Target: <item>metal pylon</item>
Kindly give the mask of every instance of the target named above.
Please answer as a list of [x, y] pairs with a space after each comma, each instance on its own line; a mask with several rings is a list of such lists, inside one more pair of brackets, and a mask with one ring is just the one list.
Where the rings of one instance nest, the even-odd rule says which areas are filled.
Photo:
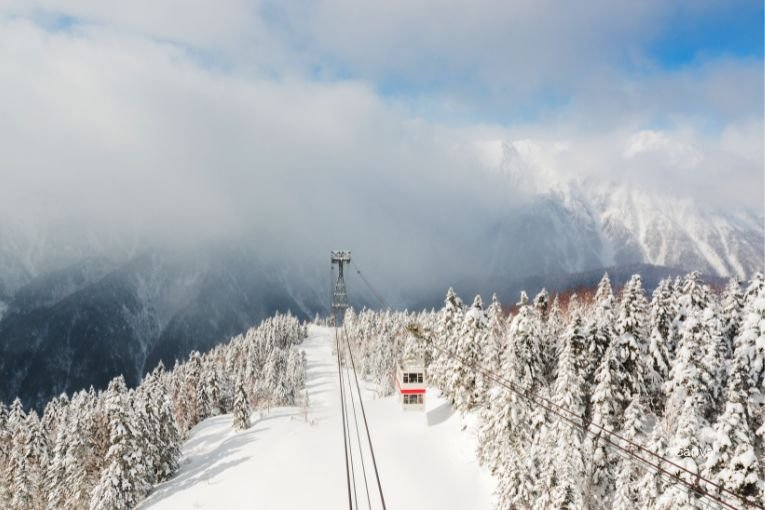
[[338, 276], [334, 288], [332, 296], [332, 313], [335, 320], [335, 324], [340, 325], [342, 321], [345, 311], [349, 306], [343, 271], [345, 263], [351, 263], [351, 255], [350, 251], [331, 251], [331, 262], [333, 266], [336, 264], [338, 265]]

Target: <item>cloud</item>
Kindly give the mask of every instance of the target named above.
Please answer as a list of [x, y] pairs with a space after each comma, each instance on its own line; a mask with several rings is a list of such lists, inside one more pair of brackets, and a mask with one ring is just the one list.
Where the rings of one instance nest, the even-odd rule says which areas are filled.
[[[0, 158], [0, 215], [103, 223], [138, 230], [146, 239], [184, 241], [222, 236], [255, 238], [272, 253], [325, 254], [329, 248], [349, 248], [411, 278], [466, 266], [478, 247], [470, 244], [486, 223], [512, 214], [528, 195], [551, 181], [578, 178], [629, 180], [652, 190], [677, 190], [705, 202], [732, 200], [762, 209], [762, 61], [721, 58], [670, 71], [626, 72], [618, 64], [626, 56], [641, 65], [640, 49], [668, 13], [667, 2], [640, 2], [628, 8], [597, 0], [579, 6], [531, 2], [431, 2], [352, 3], [337, 1], [279, 3], [226, 0], [212, 4], [181, 2], [130, 2], [107, 7], [101, 2], [5, 2], [0, 9]], [[530, 175], [529, 186], [519, 188], [500, 172], [484, 172], [503, 158], [506, 145], [518, 152], [514, 164]], [[516, 118], [526, 100], [535, 105], [529, 118]], [[515, 122], [496, 122], [506, 111]]]

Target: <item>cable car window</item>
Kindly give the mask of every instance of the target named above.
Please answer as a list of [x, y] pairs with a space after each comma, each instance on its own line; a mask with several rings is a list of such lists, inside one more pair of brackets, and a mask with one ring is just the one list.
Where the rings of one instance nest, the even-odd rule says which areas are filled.
[[417, 382], [419, 383], [423, 383], [423, 375], [422, 373], [418, 373], [417, 376]]
[[403, 383], [408, 383], [409, 381], [409, 375], [408, 373], [404, 373], [403, 376]]

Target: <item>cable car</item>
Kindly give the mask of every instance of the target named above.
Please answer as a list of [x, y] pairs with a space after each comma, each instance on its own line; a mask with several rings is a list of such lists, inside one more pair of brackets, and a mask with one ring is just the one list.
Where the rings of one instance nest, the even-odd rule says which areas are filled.
[[404, 410], [423, 410], [425, 406], [425, 393], [424, 364], [421, 359], [413, 358], [405, 358], [397, 368], [396, 375], [396, 387], [399, 394], [399, 399]]

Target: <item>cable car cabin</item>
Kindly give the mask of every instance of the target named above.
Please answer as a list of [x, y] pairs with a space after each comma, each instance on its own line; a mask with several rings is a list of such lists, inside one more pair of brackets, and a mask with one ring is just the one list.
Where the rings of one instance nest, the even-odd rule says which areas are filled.
[[396, 378], [396, 385], [402, 407], [405, 410], [419, 410], [424, 409], [425, 397], [424, 363], [420, 360], [416, 359], [406, 359], [397, 367]]

